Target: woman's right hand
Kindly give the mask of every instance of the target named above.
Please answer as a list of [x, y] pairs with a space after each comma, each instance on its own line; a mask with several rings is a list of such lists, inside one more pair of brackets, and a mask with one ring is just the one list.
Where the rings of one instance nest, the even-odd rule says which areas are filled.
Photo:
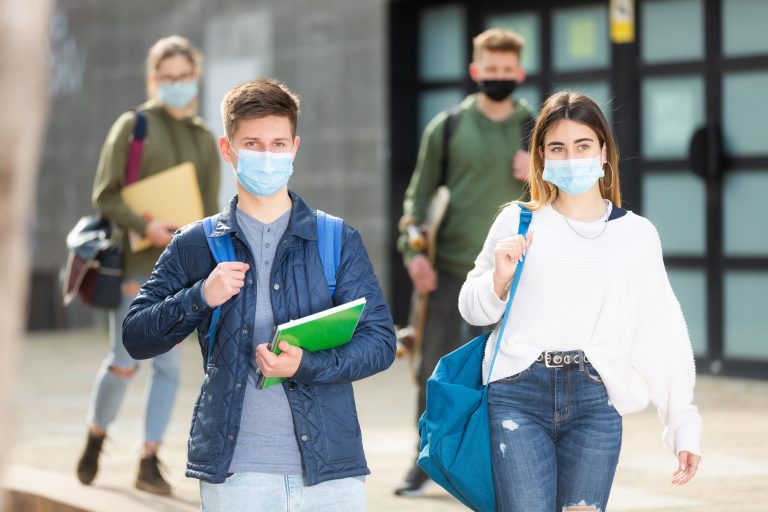
[[494, 290], [498, 297], [503, 300], [507, 293], [509, 285], [514, 275], [518, 263], [526, 252], [532, 241], [533, 231], [529, 231], [527, 236], [517, 235], [505, 238], [497, 242], [494, 252], [494, 265], [493, 276]]
[[168, 223], [154, 219], [148, 222], [146, 226], [144, 236], [156, 247], [165, 247], [170, 243], [173, 234], [178, 228]]
[[249, 268], [249, 264], [242, 262], [222, 262], [217, 265], [205, 281], [203, 288], [204, 299], [209, 306], [213, 308], [221, 305], [240, 292], [244, 285], [245, 275]]

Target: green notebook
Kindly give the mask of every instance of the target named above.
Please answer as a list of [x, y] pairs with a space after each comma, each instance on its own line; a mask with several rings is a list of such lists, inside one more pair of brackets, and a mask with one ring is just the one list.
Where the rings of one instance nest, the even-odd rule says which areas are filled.
[[[277, 326], [268, 347], [274, 354], [280, 354], [279, 343], [284, 341], [308, 351], [313, 352], [337, 347], [350, 341], [366, 303], [365, 297], [353, 301], [295, 320], [290, 321]], [[287, 378], [273, 377], [266, 377], [259, 373], [257, 384], [257, 389], [263, 389], [275, 384], [288, 380]]]

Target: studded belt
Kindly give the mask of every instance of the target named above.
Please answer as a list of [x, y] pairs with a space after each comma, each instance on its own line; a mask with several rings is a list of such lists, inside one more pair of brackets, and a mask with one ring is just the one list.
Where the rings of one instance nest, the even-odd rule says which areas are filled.
[[555, 368], [579, 366], [583, 364], [589, 364], [589, 361], [585, 354], [580, 350], [575, 350], [573, 351], [545, 351], [540, 354], [535, 362], [547, 366], [545, 367]]

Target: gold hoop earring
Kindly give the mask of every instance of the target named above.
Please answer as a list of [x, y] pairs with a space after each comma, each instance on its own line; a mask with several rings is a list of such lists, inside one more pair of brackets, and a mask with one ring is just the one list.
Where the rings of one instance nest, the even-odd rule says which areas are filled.
[[[600, 180], [602, 180], [601, 184], [604, 190], [606, 190], [606, 191], [611, 189], [613, 184], [613, 180], [611, 180], [611, 182], [610, 186], [606, 187], [605, 185], [605, 181], [604, 177], [601, 177]], [[613, 174], [613, 170], [612, 166], [610, 162], [606, 162], [606, 164], [610, 166], [611, 171], [611, 175]]]

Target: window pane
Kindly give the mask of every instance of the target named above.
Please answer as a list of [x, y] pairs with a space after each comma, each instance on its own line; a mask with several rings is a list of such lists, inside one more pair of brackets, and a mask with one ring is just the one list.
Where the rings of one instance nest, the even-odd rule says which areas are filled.
[[725, 254], [729, 256], [768, 256], [768, 222], [765, 222], [765, 198], [768, 193], [768, 170], [761, 172], [729, 172], [725, 174], [723, 186], [723, 212], [724, 246]]
[[[682, 255], [693, 256], [704, 255], [706, 248], [706, 189], [704, 181], [697, 175], [687, 172], [644, 173], [642, 187], [642, 213], [653, 222], [659, 233], [665, 255]], [[684, 198], [684, 205], [681, 205], [681, 198]]]
[[722, 28], [723, 36], [723, 49], [726, 56], [731, 57], [763, 53], [768, 53], [768, 30], [766, 30], [766, 20], [768, 20], [768, 3], [764, 0], [725, 0], [723, 6]]
[[685, 319], [694, 353], [698, 356], [705, 356], [707, 352], [707, 331], [706, 276], [704, 270], [684, 269], [667, 269], [670, 283], [680, 303]]
[[423, 132], [425, 127], [432, 119], [436, 115], [443, 110], [448, 110], [463, 100], [465, 95], [462, 89], [451, 88], [453, 89], [444, 89], [422, 92], [419, 98], [419, 137]]
[[704, 116], [704, 84], [702, 79], [696, 76], [645, 79], [642, 86], [642, 146], [643, 156], [650, 159], [666, 159], [687, 158], [690, 140], [695, 129], [703, 124]]
[[540, 110], [541, 104], [541, 92], [539, 86], [528, 85], [524, 85], [517, 88], [514, 94], [515, 97], [526, 101], [534, 116], [537, 116]]
[[610, 86], [607, 82], [565, 82], [554, 84], [552, 89], [553, 93], [559, 91], [567, 90], [585, 93], [596, 102], [603, 112], [608, 122], [612, 123], [612, 94]]
[[603, 5], [561, 9], [553, 11], [553, 29], [554, 33], [553, 52], [554, 69], [558, 71], [574, 71], [578, 70], [608, 68], [610, 59], [608, 31], [608, 15], [607, 6]]
[[522, 13], [489, 16], [486, 21], [486, 28], [494, 27], [508, 29], [517, 33], [525, 39], [525, 45], [521, 57], [521, 62], [524, 69], [531, 75], [536, 74], [540, 72], [540, 22], [539, 15], [535, 13], [520, 12]]
[[467, 60], [466, 55], [467, 39], [465, 34], [464, 11], [458, 4], [425, 9], [420, 18], [419, 63], [419, 74], [421, 81], [462, 79], [467, 71]]
[[642, 58], [647, 63], [659, 63], [702, 59], [704, 51], [703, 20], [703, 8], [701, 0], [647, 0], [641, 4], [642, 30]]
[[725, 278], [725, 314], [724, 329], [725, 333], [724, 352], [727, 357], [735, 358], [760, 359], [764, 360], [768, 359], [768, 298], [768, 273], [756, 271], [727, 271]]
[[764, 97], [768, 90], [768, 71], [729, 73], [723, 78], [723, 113], [724, 139], [726, 151], [733, 155], [743, 156], [768, 155], [768, 104]]

